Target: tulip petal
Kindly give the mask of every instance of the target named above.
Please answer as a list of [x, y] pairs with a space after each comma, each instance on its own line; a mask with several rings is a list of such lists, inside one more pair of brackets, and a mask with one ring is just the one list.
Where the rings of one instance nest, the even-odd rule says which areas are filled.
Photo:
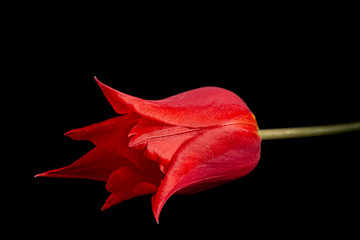
[[[113, 193], [117, 193], [125, 191], [131, 187], [141, 182], [148, 182], [154, 185], [160, 185], [161, 180], [164, 176], [158, 168], [148, 169], [146, 172], [142, 171], [133, 165], [125, 166], [118, 169], [112, 173], [107, 183], [106, 187], [108, 191]], [[153, 166], [156, 166], [155, 162]]]
[[168, 125], [154, 121], [142, 118], [134, 128], [130, 132], [129, 136], [133, 136], [129, 144], [129, 147], [133, 147], [138, 150], [146, 148], [145, 153], [145, 157], [159, 163], [165, 169], [171, 162], [172, 157], [181, 145], [190, 139], [198, 135], [200, 130], [201, 129], [195, 128], [191, 128], [179, 126]]
[[256, 131], [250, 129], [251, 127], [229, 125], [220, 127], [209, 129], [197, 137], [190, 140], [181, 147], [175, 155], [172, 163], [157, 193], [153, 199], [153, 210], [155, 218], [158, 222], [161, 210], [166, 202], [173, 194], [181, 192], [188, 193], [193, 193], [208, 188], [213, 187], [222, 183], [242, 177], [252, 171], [256, 166], [260, 157], [260, 146], [261, 140]]
[[124, 128], [125, 132], [128, 128], [130, 131], [132, 127], [136, 124], [139, 119], [139, 116], [133, 113], [132, 114], [128, 114], [109, 119], [102, 122], [93, 124], [88, 126], [77, 129], [72, 130], [66, 133], [65, 132], [65, 136], [68, 136], [75, 140], [82, 140], [97, 141], [96, 137], [104, 132], [108, 132], [113, 130], [117, 128]]
[[128, 167], [122, 167], [112, 173], [107, 183], [106, 187], [108, 191], [112, 193], [107, 200], [102, 209], [104, 210], [110, 207], [123, 201], [137, 196], [154, 193], [156, 192], [163, 176], [163, 175], [159, 170], [154, 168], [146, 172], [143, 172], [133, 166]]
[[181, 93], [171, 97], [155, 101], [142, 99], [128, 95], [107, 86], [95, 78], [106, 97], [117, 113], [121, 114], [128, 113], [132, 111], [143, 117], [168, 124], [181, 126], [194, 127], [201, 127], [212, 126], [224, 123], [237, 117], [251, 113], [249, 109], [242, 99], [232, 92], [218, 87], [205, 87], [196, 89]]
[[151, 184], [146, 182], [142, 182], [142, 183], [137, 184], [126, 191], [118, 193], [112, 193], [108, 198], [102, 208], [102, 212], [103, 211], [126, 200], [139, 196], [143, 195], [152, 194], [156, 192], [158, 188], [155, 186]]
[[45, 177], [68, 178], [81, 178], [97, 180], [102, 181], [107, 181], [111, 173], [122, 166], [127, 166], [131, 163], [128, 160], [121, 156], [103, 150], [100, 148], [96, 147], [88, 153], [72, 164], [66, 167], [49, 171], [36, 175], [36, 177]]
[[131, 130], [136, 124], [139, 120], [139, 116], [134, 113], [129, 113], [129, 114], [104, 121], [104, 122], [99, 123], [73, 130], [65, 134], [75, 140], [87, 140], [93, 142], [96, 146], [101, 148], [106, 151], [122, 156], [129, 160], [133, 163], [138, 167], [142, 169], [146, 169], [149, 161], [144, 157], [142, 152], [132, 149], [128, 147], [130, 139], [128, 135]]

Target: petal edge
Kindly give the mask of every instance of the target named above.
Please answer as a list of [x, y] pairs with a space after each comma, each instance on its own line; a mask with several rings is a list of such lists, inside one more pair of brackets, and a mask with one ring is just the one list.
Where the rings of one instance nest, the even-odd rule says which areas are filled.
[[203, 127], [212, 126], [224, 123], [240, 116], [251, 114], [250, 110], [242, 99], [234, 93], [225, 89], [217, 87], [204, 87], [188, 91], [160, 100], [146, 100], [131, 96], [109, 87], [95, 78], [106, 97], [117, 113], [122, 114], [131, 112], [135, 112], [145, 118], [173, 125], [192, 127]]
[[260, 157], [260, 150], [261, 138], [254, 132], [242, 131], [231, 126], [216, 128], [212, 129], [193, 139], [186, 143], [176, 154], [172, 163], [153, 200], [153, 213], [158, 222], [163, 206], [172, 195], [181, 191], [186, 191], [193, 193], [205, 188], [209, 188], [219, 185], [219, 183], [233, 180], [246, 175], [252, 171], [256, 166]]

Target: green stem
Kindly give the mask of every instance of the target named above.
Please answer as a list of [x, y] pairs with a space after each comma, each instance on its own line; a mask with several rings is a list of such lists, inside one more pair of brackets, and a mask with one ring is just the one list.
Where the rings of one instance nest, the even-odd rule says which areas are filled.
[[340, 124], [320, 126], [304, 127], [292, 128], [270, 129], [260, 130], [259, 133], [263, 140], [278, 139], [298, 138], [318, 136], [335, 134], [349, 132], [356, 131], [360, 130], [360, 121], [356, 122]]

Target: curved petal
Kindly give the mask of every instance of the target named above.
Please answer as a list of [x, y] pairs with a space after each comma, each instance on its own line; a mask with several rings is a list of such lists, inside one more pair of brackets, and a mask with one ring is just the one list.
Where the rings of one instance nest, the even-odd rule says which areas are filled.
[[107, 200], [102, 209], [104, 210], [110, 207], [123, 201], [137, 196], [154, 193], [156, 192], [163, 176], [159, 169], [154, 168], [150, 169], [146, 172], [141, 171], [133, 166], [128, 167], [122, 167], [112, 173], [106, 185], [107, 190], [112, 193]]
[[88, 126], [72, 130], [66, 133], [65, 132], [65, 136], [68, 136], [75, 140], [88, 140], [94, 142], [98, 142], [99, 139], [95, 139], [104, 132], [108, 132], [111, 131], [116, 128], [121, 127], [125, 129], [125, 132], [127, 129], [131, 130], [131, 129], [137, 122], [140, 118], [137, 114], [131, 113], [133, 114], [129, 114], [121, 116], [120, 116], [103, 121], [99, 123], [92, 124]]
[[149, 183], [145, 182], [141, 182], [128, 189], [127, 191], [116, 193], [112, 193], [108, 198], [102, 208], [102, 212], [103, 211], [126, 200], [139, 196], [143, 195], [152, 194], [156, 192], [158, 188], [155, 186]]
[[193, 128], [178, 126], [169, 125], [146, 119], [142, 118], [134, 128], [130, 132], [129, 136], [133, 136], [129, 144], [129, 147], [133, 147], [138, 150], [146, 148], [144, 153], [146, 157], [154, 161], [159, 163], [165, 169], [171, 162], [173, 156], [180, 146], [190, 139], [198, 135], [200, 130], [199, 128]]
[[104, 94], [117, 113], [122, 114], [133, 111], [146, 118], [162, 122], [167, 124], [191, 127], [201, 127], [212, 126], [224, 123], [235, 118], [251, 113], [249, 109], [242, 99], [232, 92], [218, 87], [205, 87], [196, 89], [181, 93], [171, 97], [155, 101], [145, 100], [122, 93], [105, 85], [95, 78], [104, 93]]
[[181, 192], [193, 193], [208, 188], [218, 185], [225, 182], [239, 178], [248, 174], [256, 167], [260, 157], [260, 148], [261, 140], [253, 126], [227, 125], [225, 126], [209, 129], [191, 140], [184, 144], [175, 155], [172, 163], [158, 191], [153, 200], [153, 210], [155, 218], [158, 222], [161, 210], [165, 203], [173, 194]]
[[122, 156], [129, 160], [133, 163], [138, 167], [145, 170], [148, 166], [148, 160], [144, 158], [143, 153], [134, 149], [128, 147], [130, 139], [128, 135], [131, 130], [136, 124], [140, 118], [137, 114], [133, 113], [129, 113], [129, 114], [104, 121], [104, 122], [99, 123], [73, 130], [65, 134], [75, 140], [87, 140], [93, 142], [97, 147], [101, 148], [106, 151]]
[[45, 177], [68, 178], [81, 178], [97, 180], [102, 181], [107, 181], [111, 173], [117, 169], [123, 166], [127, 166], [131, 163], [123, 157], [103, 150], [97, 147], [95, 148], [78, 160], [72, 164], [66, 167], [49, 171], [36, 175], [36, 177]]

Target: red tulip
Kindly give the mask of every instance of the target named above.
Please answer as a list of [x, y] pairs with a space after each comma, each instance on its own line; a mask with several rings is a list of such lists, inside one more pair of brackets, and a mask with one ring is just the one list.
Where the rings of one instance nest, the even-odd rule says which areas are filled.
[[92, 125], [71, 131], [65, 134], [75, 140], [88, 140], [94, 143], [96, 147], [76, 162], [66, 167], [36, 175], [38, 177], [83, 178], [98, 180], [107, 182], [106, 187], [111, 194], [102, 208], [104, 209], [136, 196], [155, 193], [152, 199], [153, 212], [157, 222], [162, 208], [168, 199], [174, 194], [188, 194], [202, 191], [241, 177], [248, 174], [255, 168], [259, 161], [261, 140], [255, 118], [245, 103], [233, 92], [218, 87], [205, 87], [189, 91], [161, 100], [153, 101], [140, 99], [115, 90], [103, 84], [96, 79], [106, 97], [115, 110], [120, 116]]

